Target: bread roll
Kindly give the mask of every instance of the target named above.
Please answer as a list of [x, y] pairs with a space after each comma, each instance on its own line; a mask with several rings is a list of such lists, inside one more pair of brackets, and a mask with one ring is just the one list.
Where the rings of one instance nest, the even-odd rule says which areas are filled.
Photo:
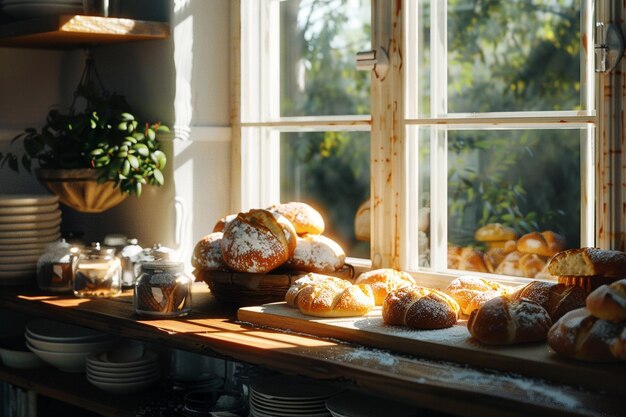
[[576, 359], [594, 362], [609, 362], [617, 359], [611, 352], [611, 346], [617, 340], [624, 328], [625, 323], [615, 323], [599, 319], [591, 315], [586, 308], [580, 308], [565, 314], [550, 330], [548, 334], [548, 344], [557, 354]]
[[451, 327], [457, 322], [460, 309], [456, 301], [443, 292], [419, 286], [411, 285], [399, 289], [389, 293], [383, 302], [382, 311], [383, 320], [386, 324], [402, 326], [418, 329], [437, 329]]
[[409, 285], [415, 285], [417, 284], [411, 275], [406, 272], [387, 268], [365, 272], [358, 276], [355, 282], [357, 284], [366, 284], [371, 286], [375, 299], [375, 305], [382, 305], [388, 293]]
[[479, 228], [475, 233], [475, 239], [480, 242], [486, 242], [489, 248], [502, 248], [506, 241], [517, 239], [517, 232], [511, 228], [498, 223], [491, 223]]
[[552, 322], [546, 310], [538, 304], [526, 299], [511, 299], [506, 296], [500, 296], [490, 300], [479, 309], [472, 312], [468, 321], [467, 326], [472, 337], [485, 344], [500, 345], [523, 343], [545, 340], [548, 331]]
[[485, 252], [484, 257], [484, 261], [487, 268], [490, 273], [495, 273], [496, 270], [499, 264], [503, 261], [506, 256], [506, 254], [503, 248], [490, 248]]
[[626, 273], [626, 253], [613, 250], [605, 250], [589, 247], [586, 248], [572, 249], [561, 252], [555, 255], [550, 261], [548, 268], [551, 275], [558, 276], [598, 276], [619, 278], [623, 278]]
[[218, 220], [216, 224], [214, 225], [213, 232], [223, 232], [227, 225], [233, 220], [237, 217], [237, 214], [230, 214]]
[[[458, 261], [453, 261], [456, 265], [455, 269], [467, 271], [480, 272], [489, 272], [483, 258], [483, 253], [480, 251], [470, 247], [462, 247], [458, 256]], [[450, 255], [450, 250], [448, 251], [449, 255]]]
[[626, 279], [622, 279], [609, 285], [603, 285], [591, 292], [586, 299], [586, 307], [592, 315], [601, 319], [617, 322], [626, 321]]
[[551, 231], [545, 231], [540, 233], [536, 232], [532, 232], [522, 236], [517, 242], [517, 250], [523, 253], [535, 254], [546, 257], [551, 257], [565, 248], [565, 237]]
[[617, 359], [624, 361], [626, 361], [626, 327], [625, 325], [620, 334], [614, 341], [610, 346], [610, 350], [613, 356]]
[[549, 314], [553, 323], [555, 322], [568, 312], [585, 306], [585, 300], [586, 294], [580, 287], [541, 281], [533, 281], [528, 284], [516, 290], [510, 297], [514, 299], [527, 299], [541, 305]]
[[532, 278], [542, 271], [546, 264], [546, 258], [535, 254], [527, 254], [522, 255], [519, 260], [519, 266], [521, 270], [524, 277]]
[[[220, 244], [223, 259], [228, 266], [235, 271], [253, 273], [266, 273], [285, 263], [293, 253], [290, 249], [290, 245], [283, 226], [271, 212], [264, 210], [252, 210], [246, 213], [239, 213], [236, 218], [229, 223], [224, 231]], [[295, 232], [292, 237], [295, 241]]]
[[191, 263], [194, 268], [206, 270], [224, 270], [228, 269], [228, 265], [223, 261], [221, 250], [221, 241], [224, 233], [219, 232], [215, 232], [203, 237], [200, 241], [197, 242], [192, 255]]
[[347, 280], [313, 273], [309, 273], [295, 282], [288, 290], [285, 297], [286, 303], [292, 307], [298, 308], [303, 314], [320, 317], [344, 317], [361, 316], [371, 311], [374, 306], [374, 297], [370, 287], [366, 285], [354, 285]]
[[307, 235], [297, 238], [297, 244], [293, 255], [287, 262], [285, 266], [291, 269], [302, 271], [324, 273], [334, 272], [342, 268], [345, 262], [345, 254], [342, 248], [335, 242], [329, 238], [321, 235]]
[[293, 225], [297, 234], [300, 236], [307, 234], [318, 235], [323, 234], [325, 227], [324, 221], [320, 213], [308, 204], [301, 202], [290, 202], [286, 203], [276, 204], [268, 208], [269, 211], [276, 212], [280, 214], [290, 221]]
[[371, 220], [370, 218], [371, 214], [370, 207], [370, 200], [368, 199], [359, 206], [355, 215], [354, 226], [356, 239], [362, 241], [369, 241], [371, 234], [370, 224]]
[[475, 309], [480, 307], [490, 299], [498, 296], [510, 293], [513, 290], [510, 287], [475, 276], [465, 275], [467, 276], [461, 276], [453, 280], [444, 291], [453, 298], [458, 304], [463, 314], [468, 315]]
[[518, 251], [513, 251], [506, 255], [502, 262], [497, 267], [495, 272], [496, 274], [514, 276], [524, 276], [523, 272], [521, 269], [519, 262], [522, 256], [522, 254]]

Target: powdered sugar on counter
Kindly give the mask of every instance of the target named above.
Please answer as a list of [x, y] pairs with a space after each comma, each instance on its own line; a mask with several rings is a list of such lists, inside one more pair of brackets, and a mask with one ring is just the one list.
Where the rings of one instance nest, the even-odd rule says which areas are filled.
[[403, 338], [428, 342], [443, 342], [454, 343], [464, 341], [470, 337], [464, 321], [460, 321], [455, 325], [449, 328], [430, 330], [425, 330], [411, 329], [407, 327], [399, 326], [391, 326], [384, 323], [381, 317], [368, 317], [361, 319], [354, 319], [349, 320], [350, 326], [363, 330]]
[[355, 348], [335, 356], [335, 359], [343, 362], [352, 363], [356, 362], [360, 365], [365, 365], [369, 367], [381, 367], [379, 366], [391, 367], [399, 365], [397, 357], [388, 352], [374, 349], [359, 348]]

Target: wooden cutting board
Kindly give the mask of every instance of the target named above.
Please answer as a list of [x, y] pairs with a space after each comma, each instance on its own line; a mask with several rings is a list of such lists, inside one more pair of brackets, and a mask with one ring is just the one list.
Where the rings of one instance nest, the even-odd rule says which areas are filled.
[[416, 330], [383, 324], [380, 306], [365, 316], [349, 318], [318, 318], [305, 315], [281, 302], [238, 309], [238, 320], [252, 324], [352, 342], [367, 346], [406, 353], [420, 357], [437, 359], [466, 364], [476, 367], [516, 373], [545, 379], [620, 395], [626, 395], [626, 363], [597, 364], [571, 360], [560, 357], [549, 348], [545, 342], [507, 346], [488, 346], [480, 344], [469, 336], [465, 320], [461, 320], [452, 328], [436, 330]]

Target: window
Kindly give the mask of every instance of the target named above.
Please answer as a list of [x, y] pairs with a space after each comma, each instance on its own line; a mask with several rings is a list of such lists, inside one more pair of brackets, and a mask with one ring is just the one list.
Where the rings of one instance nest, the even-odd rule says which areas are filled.
[[[548, 256], [533, 256], [526, 269], [520, 259], [531, 259], [515, 245], [482, 240], [476, 232], [484, 226], [500, 222], [518, 235], [550, 231], [563, 239], [563, 247], [594, 246], [620, 248], [602, 233], [602, 225], [619, 232], [622, 220], [601, 214], [597, 207], [608, 200], [610, 207], [620, 207], [615, 189], [596, 193], [596, 182], [608, 184], [608, 176], [620, 173], [615, 160], [607, 160], [600, 151], [614, 145], [596, 140], [599, 129], [606, 132], [604, 113], [612, 110], [610, 102], [596, 109], [596, 94], [612, 75], [596, 76], [591, 38], [595, 39], [593, 3], [579, 0], [454, 1], [422, 0], [397, 2], [353, 0], [241, 0], [241, 113], [237, 122], [240, 128], [241, 180], [237, 203], [241, 209], [266, 206], [275, 201], [308, 200], [325, 214], [329, 230], [351, 256], [371, 258], [374, 267], [392, 267], [439, 276], [466, 270], [524, 277], [540, 277]], [[358, 206], [369, 197], [372, 203], [371, 242], [360, 242], [354, 238], [353, 219]], [[355, 52], [372, 49], [389, 56], [388, 71], [379, 63], [374, 71], [355, 71]], [[479, 261], [458, 263], [467, 254], [478, 255]], [[596, 163], [607, 164], [608, 173], [595, 171]], [[609, 15], [600, 4], [598, 16]]]

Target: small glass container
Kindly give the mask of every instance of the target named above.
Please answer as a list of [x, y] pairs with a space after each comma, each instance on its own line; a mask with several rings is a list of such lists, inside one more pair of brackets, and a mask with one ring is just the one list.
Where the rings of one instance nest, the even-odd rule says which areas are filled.
[[78, 249], [73, 247], [62, 238], [58, 241], [47, 245], [44, 254], [39, 257], [37, 263], [37, 283], [39, 288], [45, 291], [62, 293], [63, 292], [72, 292], [72, 286], [73, 266], [77, 259], [76, 254]]
[[140, 262], [143, 251], [142, 247], [138, 245], [138, 239], [128, 239], [127, 245], [122, 248], [119, 254], [122, 265], [122, 283], [123, 287], [133, 287], [137, 278], [140, 274]]
[[137, 315], [163, 317], [175, 317], [187, 315], [191, 310], [192, 303], [191, 288], [193, 280], [184, 272], [183, 262], [160, 260], [141, 263], [141, 273], [135, 284], [134, 297], [134, 309]]
[[113, 297], [121, 294], [121, 263], [118, 257], [115, 256], [115, 249], [103, 246], [98, 243], [92, 243], [91, 247], [80, 251], [74, 270], [73, 290], [75, 295], [79, 297]]

